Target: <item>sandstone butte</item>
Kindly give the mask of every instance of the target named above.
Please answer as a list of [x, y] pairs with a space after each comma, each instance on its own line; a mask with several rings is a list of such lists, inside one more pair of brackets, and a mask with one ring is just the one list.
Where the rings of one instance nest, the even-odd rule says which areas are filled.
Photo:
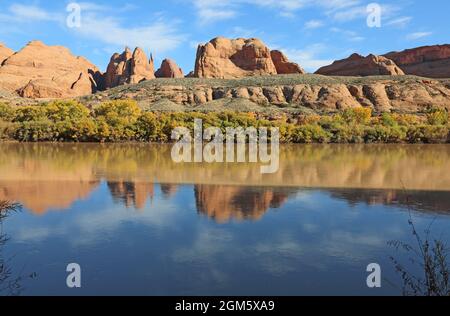
[[[246, 77], [251, 76], [284, 74], [305, 73], [298, 65], [290, 63], [285, 56], [276, 51], [272, 53], [268, 47], [261, 41], [255, 38], [247, 39], [240, 38], [236, 39], [229, 39], [221, 37], [217, 37], [204, 45], [199, 45], [196, 58], [194, 77], [203, 78], [216, 78], [229, 79]], [[274, 62], [272, 54], [276, 57]]]
[[346, 59], [336, 61], [331, 65], [323, 67], [316, 71], [316, 74], [335, 76], [368, 76], [383, 75], [396, 76], [405, 74], [400, 67], [397, 66], [394, 61], [382, 56], [378, 56], [371, 54], [366, 57], [357, 54], [353, 54]]
[[392, 52], [385, 55], [384, 56], [392, 60], [407, 74], [433, 78], [450, 78], [450, 44], [446, 45], [439, 45], [419, 47], [417, 48], [405, 50], [401, 52]]
[[101, 86], [104, 89], [112, 88], [124, 84], [135, 84], [145, 80], [155, 79], [154, 70], [154, 63], [152, 55], [148, 60], [144, 51], [140, 48], [136, 48], [133, 52], [127, 47], [123, 53], [121, 54], [116, 53], [112, 56], [103, 79]]
[[96, 78], [99, 74], [97, 67], [84, 58], [74, 56], [67, 48], [60, 46], [48, 46], [39, 41], [32, 41], [26, 45], [23, 49], [4, 60], [0, 69], [0, 88], [10, 91], [17, 92], [20, 96], [28, 98], [52, 98], [71, 97], [90, 94], [96, 91]]
[[184, 75], [182, 70], [176, 63], [176, 62], [170, 59], [164, 59], [162, 62], [161, 66], [154, 75], [158, 78], [184, 78]]
[[14, 54], [14, 51], [5, 46], [1, 43], [0, 44], [0, 65], [1, 65], [3, 61], [9, 57]]

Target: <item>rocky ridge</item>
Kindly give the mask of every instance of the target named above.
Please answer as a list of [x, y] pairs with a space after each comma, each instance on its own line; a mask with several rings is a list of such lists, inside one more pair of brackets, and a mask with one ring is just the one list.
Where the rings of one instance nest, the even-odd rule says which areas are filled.
[[413, 75], [434, 78], [450, 78], [450, 44], [445, 45], [439, 45], [419, 47], [417, 48], [405, 50], [401, 52], [392, 52], [385, 55], [384, 56], [394, 61], [405, 73]]
[[67, 48], [60, 46], [48, 46], [41, 42], [37, 41], [32, 41], [26, 45], [23, 49], [4, 60], [0, 68], [0, 87], [5, 90], [15, 92], [22, 97], [29, 98], [55, 98], [79, 96], [94, 93], [97, 89], [97, 84], [95, 78], [99, 72], [98, 68], [83, 57], [74, 56]]
[[394, 79], [388, 76], [363, 78], [349, 77], [345, 79], [341, 77], [328, 77], [316, 75], [289, 75], [276, 77], [262, 77], [258, 79], [223, 80], [215, 79], [201, 79], [155, 80], [141, 83], [132, 87], [120, 87], [91, 96], [82, 99], [91, 105], [106, 99], [134, 99], [147, 108], [151, 109], [154, 105], [165, 100], [180, 106], [175, 109], [194, 109], [200, 106], [206, 108], [215, 102], [235, 100], [248, 102], [262, 109], [268, 106], [276, 106], [280, 108], [297, 108], [302, 107], [316, 110], [331, 111], [357, 107], [370, 107], [379, 112], [389, 111], [415, 112], [430, 106], [442, 106], [450, 109], [450, 81], [432, 80], [411, 76], [404, 76]]
[[374, 76], [383, 75], [396, 76], [405, 74], [393, 61], [385, 57], [371, 54], [365, 57], [358, 54], [352, 54], [349, 58], [336, 61], [331, 65], [323, 67], [316, 71], [316, 74], [335, 76]]

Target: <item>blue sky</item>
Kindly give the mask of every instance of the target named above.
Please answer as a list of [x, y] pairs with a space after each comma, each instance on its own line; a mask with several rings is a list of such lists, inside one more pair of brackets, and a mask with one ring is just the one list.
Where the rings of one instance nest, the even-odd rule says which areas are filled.
[[[430, 0], [426, 1], [412, 0], [383, 1], [347, 0], [174, 0], [156, 1], [152, 0], [122, 1], [113, 0], [103, 1], [78, 2], [81, 8], [81, 27], [68, 27], [66, 21], [69, 14], [66, 10], [68, 4], [75, 1], [24, 0], [20, 1], [0, 0], [0, 41], [16, 51], [31, 40], [38, 39], [50, 45], [63, 45], [69, 47], [75, 55], [83, 55], [104, 70], [112, 53], [122, 51], [125, 45], [132, 47], [139, 46], [154, 54], [157, 65], [165, 57], [174, 58], [186, 73], [193, 69], [197, 45], [217, 36], [236, 37], [258, 37], [273, 49], [281, 49], [293, 60], [299, 63], [310, 72], [334, 60], [346, 57], [355, 52], [366, 55], [370, 53], [380, 54], [425, 45], [450, 43], [450, 23], [448, 17], [450, 2], [446, 0]], [[367, 6], [374, 2], [380, 5], [381, 11], [381, 27], [367, 27]]]

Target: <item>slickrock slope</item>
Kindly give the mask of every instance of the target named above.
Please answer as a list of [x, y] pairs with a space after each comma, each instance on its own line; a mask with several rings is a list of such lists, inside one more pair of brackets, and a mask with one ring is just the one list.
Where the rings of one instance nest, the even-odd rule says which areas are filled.
[[135, 99], [143, 106], [151, 108], [160, 102], [167, 101], [176, 106], [174, 110], [194, 108], [201, 106], [205, 109], [214, 109], [214, 104], [234, 100], [242, 104], [252, 104], [261, 110], [270, 105], [293, 108], [304, 107], [316, 110], [331, 111], [360, 106], [371, 107], [378, 111], [386, 111], [393, 110], [405, 112], [413, 112], [421, 110], [428, 106], [442, 106], [450, 109], [450, 81], [438, 80], [426, 80], [422, 78], [413, 76], [381, 77], [331, 77], [316, 75], [287, 75], [278, 77], [274, 76], [248, 78], [229, 80], [188, 78], [190, 79], [158, 79], [141, 83], [134, 86], [120, 87], [87, 97], [82, 101], [91, 104], [107, 99]]
[[32, 41], [26, 45], [23, 49], [3, 61], [0, 71], [0, 89], [12, 92], [17, 92], [20, 96], [28, 98], [56, 98], [80, 96], [92, 93], [96, 91], [96, 83], [94, 77], [98, 72], [97, 67], [84, 58], [74, 56], [67, 48], [60, 46], [48, 46], [41, 42], [37, 41]]
[[392, 76], [403, 75], [406, 74], [391, 60], [382, 56], [378, 56], [370, 54], [366, 57], [356, 54], [352, 54], [349, 58], [336, 61], [331, 65], [323, 67], [316, 71], [316, 74], [335, 76], [369, 76], [388, 75]]
[[433, 78], [450, 78], [450, 44], [442, 45], [428, 46], [410, 49], [400, 52], [392, 52], [385, 55], [384, 56], [392, 60], [407, 74]]
[[1, 43], [0, 44], [0, 66], [4, 60], [14, 54], [14, 51], [5, 46]]
[[116, 53], [112, 56], [103, 80], [103, 89], [113, 88], [125, 84], [134, 84], [146, 80], [150, 80], [155, 78], [154, 71], [154, 63], [152, 55], [149, 61], [144, 51], [140, 48], [136, 48], [133, 53], [127, 47], [124, 52], [121, 54]]
[[158, 78], [183, 78], [184, 76], [182, 69], [172, 60], [170, 59], [164, 59], [162, 62], [161, 66], [154, 75]]
[[[233, 40], [221, 37], [217, 37], [206, 44], [198, 46], [194, 76], [200, 78], [222, 78], [226, 79], [265, 75], [274, 75], [278, 74], [277, 68], [273, 61], [271, 52], [267, 46], [257, 38], [245, 39], [241, 38]], [[279, 68], [283, 71], [289, 71], [289, 74], [296, 69], [295, 64], [290, 65], [286, 58], [282, 60], [276, 51], [275, 56], [279, 58], [278, 63]], [[298, 67], [298, 73], [302, 73], [300, 67]]]

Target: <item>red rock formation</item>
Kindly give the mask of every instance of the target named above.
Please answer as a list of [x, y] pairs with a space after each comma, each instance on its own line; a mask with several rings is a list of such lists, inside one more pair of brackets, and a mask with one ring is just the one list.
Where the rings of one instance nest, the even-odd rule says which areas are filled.
[[3, 61], [9, 57], [14, 54], [14, 51], [12, 50], [0, 43], [0, 65], [1, 65]]
[[352, 54], [349, 58], [336, 61], [331, 65], [320, 68], [316, 73], [317, 74], [335, 76], [363, 76], [386, 75], [394, 76], [397, 75], [404, 75], [404, 73], [393, 61], [382, 56], [378, 56], [370, 54], [366, 58], [358, 54]]
[[106, 89], [126, 84], [134, 84], [146, 80], [150, 80], [155, 78], [154, 71], [154, 62], [152, 56], [149, 61], [144, 51], [140, 48], [136, 48], [133, 53], [127, 47], [122, 54], [115, 53], [111, 58], [110, 62], [104, 75], [104, 83], [103, 88]]
[[305, 74], [305, 72], [298, 64], [291, 62], [290, 63], [288, 59], [281, 51], [277, 50], [273, 50], [272, 52], [271, 50], [271, 57], [274, 64], [276, 68], [278, 74]]
[[450, 78], [450, 44], [445, 45], [440, 45], [419, 47], [417, 48], [405, 50], [401, 52], [393, 52], [383, 55], [387, 58], [391, 59], [407, 74], [433, 78]]
[[204, 45], [199, 45], [197, 55], [195, 69], [195, 77], [206, 78], [236, 78], [259, 75], [272, 75], [277, 74], [277, 72], [270, 55], [270, 50], [258, 39], [241, 39], [231, 40], [223, 37], [219, 37], [212, 40], [208, 43]]
[[67, 48], [60, 46], [48, 46], [38, 41], [32, 41], [21, 50], [3, 61], [0, 71], [0, 87], [8, 91], [14, 92], [18, 92], [20, 96], [31, 98], [56, 98], [71, 97], [85, 95], [95, 92], [97, 88], [94, 76], [99, 72], [97, 67], [84, 58], [74, 56]]
[[176, 64], [176, 62], [170, 59], [164, 59], [162, 62], [161, 66], [155, 74], [156, 78], [183, 78], [184, 76], [182, 69]]

